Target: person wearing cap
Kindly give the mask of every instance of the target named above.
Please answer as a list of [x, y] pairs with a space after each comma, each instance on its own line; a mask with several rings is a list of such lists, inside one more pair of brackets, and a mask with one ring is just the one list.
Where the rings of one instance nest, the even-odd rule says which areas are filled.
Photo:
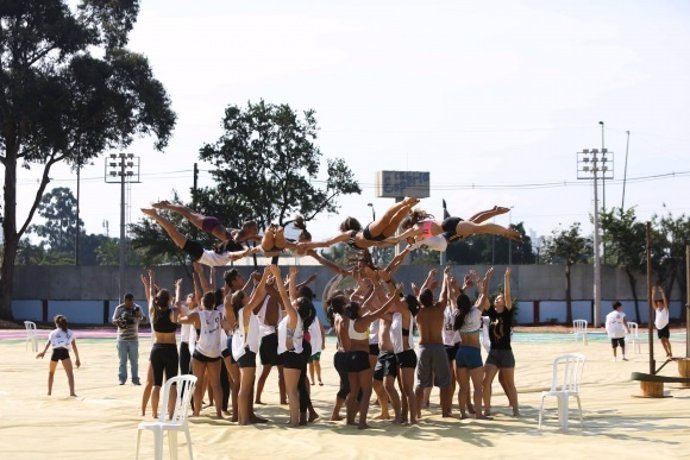
[[612, 310], [606, 317], [605, 328], [612, 345], [614, 361], [617, 361], [617, 349], [620, 345], [622, 353], [622, 360], [627, 361], [625, 354], [625, 341], [624, 337], [628, 330], [627, 322], [625, 313], [622, 310], [622, 305], [618, 300], [612, 304]]

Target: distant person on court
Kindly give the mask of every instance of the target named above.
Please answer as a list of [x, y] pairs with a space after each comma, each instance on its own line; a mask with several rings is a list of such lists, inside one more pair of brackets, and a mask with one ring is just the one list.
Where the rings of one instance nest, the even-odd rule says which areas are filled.
[[654, 295], [654, 290], [660, 294], [661, 298], [655, 298], [654, 301], [655, 317], [654, 322], [658, 337], [660, 340], [668, 358], [672, 358], [672, 353], [670, 341], [670, 332], [669, 327], [670, 317], [667, 299], [664, 291], [660, 286], [656, 286], [654, 289], [652, 294]]
[[614, 361], [617, 361], [617, 349], [620, 345], [623, 360], [627, 361], [625, 353], [625, 341], [624, 337], [628, 330], [626, 315], [622, 310], [622, 305], [618, 300], [612, 304], [612, 310], [606, 317], [605, 328], [612, 345]]
[[69, 350], [73, 349], [76, 358], [75, 363], [77, 367], [80, 367], [80, 362], [78, 350], [74, 333], [68, 328], [66, 316], [61, 315], [56, 315], [54, 319], [56, 327], [49, 335], [44, 351], [37, 354], [36, 358], [43, 358], [48, 348], [52, 345], [53, 351], [49, 366], [48, 389], [48, 395], [51, 395], [55, 372], [58, 362], [60, 360], [67, 375], [70, 392], [70, 396], [76, 397], [72, 360], [70, 358]]
[[131, 368], [131, 380], [134, 385], [141, 385], [138, 370], [138, 360], [139, 356], [138, 349], [138, 333], [139, 325], [145, 318], [142, 308], [133, 302], [135, 301], [132, 293], [125, 294], [123, 303], [116, 307], [112, 319], [112, 323], [118, 328], [117, 337], [117, 347], [119, 358], [119, 367], [118, 376], [120, 385], [124, 385], [127, 379], [127, 361], [129, 360]]

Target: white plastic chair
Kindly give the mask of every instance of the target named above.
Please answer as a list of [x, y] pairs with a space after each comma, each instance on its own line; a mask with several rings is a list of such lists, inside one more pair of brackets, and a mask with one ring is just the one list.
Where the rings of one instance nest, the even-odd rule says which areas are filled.
[[581, 336], [585, 345], [588, 345], [587, 334], [587, 330], [588, 324], [587, 320], [581, 319], [577, 319], [573, 321], [573, 329], [572, 333], [573, 333], [576, 341], [578, 341]]
[[36, 323], [31, 321], [24, 321], [26, 333], [25, 351], [28, 347], [29, 343], [31, 343], [32, 351], [34, 352], [38, 352], [38, 340], [39, 340]]
[[641, 353], [641, 348], [639, 334], [639, 325], [635, 322], [627, 322], [628, 328], [628, 341], [632, 346], [636, 353]]
[[573, 353], [559, 356], [553, 360], [553, 368], [552, 381], [550, 390], [542, 392], [541, 397], [541, 402], [539, 414], [539, 429], [541, 429], [542, 420], [544, 405], [544, 401], [547, 396], [555, 396], [558, 401], [558, 409], [559, 425], [562, 430], [567, 431], [568, 427], [569, 397], [574, 396], [577, 400], [581, 426], [583, 423], [581, 403], [579, 395], [579, 387], [585, 360], [584, 354]]
[[[163, 432], [168, 431], [170, 457], [177, 460], [177, 431], [184, 431], [189, 451], [189, 458], [193, 460], [192, 444], [187, 419], [191, 400], [197, 378], [190, 374], [173, 377], [167, 380], [162, 390], [163, 394], [161, 409], [161, 414], [157, 421], [139, 423], [138, 428], [136, 456], [138, 460], [140, 440], [142, 430], [152, 430], [154, 435], [154, 460], [163, 460]], [[173, 415], [168, 421], [167, 410], [172, 384], [176, 384], [176, 402]]]

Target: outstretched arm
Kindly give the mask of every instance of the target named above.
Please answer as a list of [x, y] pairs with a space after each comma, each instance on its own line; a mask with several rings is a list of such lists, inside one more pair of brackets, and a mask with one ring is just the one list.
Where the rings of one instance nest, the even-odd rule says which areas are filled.
[[329, 247], [338, 243], [346, 241], [351, 238], [351, 231], [341, 233], [341, 234], [328, 240], [323, 241], [319, 242], [303, 242], [297, 243], [297, 247], [302, 250], [306, 250], [318, 248], [322, 248]]
[[204, 270], [202, 265], [194, 261], [193, 267], [198, 276], [199, 282], [201, 286], [202, 292], [208, 292], [212, 290], [211, 286], [208, 280], [205, 276]]
[[505, 307], [508, 311], [512, 309], [512, 299], [510, 283], [511, 268], [507, 267], [505, 272], [504, 279], [504, 295]]
[[336, 273], [345, 276], [347, 276], [351, 273], [349, 272], [338, 265], [325, 258], [320, 254], [313, 250], [309, 250], [305, 253], [312, 257], [316, 260], [322, 265], [328, 269]]
[[411, 251], [412, 249], [409, 244], [406, 248], [393, 258], [393, 259], [384, 269], [384, 271], [391, 275], [401, 266], [404, 260]]
[[425, 289], [429, 289], [433, 291], [437, 286], [438, 284], [436, 280], [437, 273], [438, 273], [436, 269], [431, 269], [428, 273], [427, 277], [424, 282], [421, 288], [420, 289], [420, 293], [424, 291]]
[[482, 310], [488, 309], [490, 305], [488, 296], [490, 281], [493, 276], [494, 272], [494, 267], [490, 267], [486, 273], [480, 285], [480, 294], [475, 304], [479, 308]]

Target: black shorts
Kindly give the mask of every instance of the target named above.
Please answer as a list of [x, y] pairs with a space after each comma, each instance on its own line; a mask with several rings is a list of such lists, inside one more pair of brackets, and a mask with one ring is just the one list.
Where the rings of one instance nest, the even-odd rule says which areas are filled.
[[458, 237], [457, 232], [457, 225], [464, 219], [457, 217], [449, 217], [444, 219], [442, 223], [442, 228], [444, 232], [444, 235], [448, 241]]
[[451, 363], [455, 362], [455, 360], [458, 348], [459, 348], [459, 344], [457, 343], [451, 346], [445, 345], [444, 346], [448, 357], [449, 363]]
[[262, 338], [259, 352], [260, 356], [260, 360], [262, 365], [279, 365], [278, 352], [277, 353], [278, 345], [278, 337], [276, 332], [271, 334], [267, 335]]
[[282, 360], [283, 367], [287, 369], [302, 369], [304, 365], [304, 358], [303, 353], [297, 353], [293, 351], [286, 351], [280, 355]]
[[369, 361], [369, 353], [364, 351], [354, 351], [348, 353], [348, 358], [347, 373], [357, 373], [371, 368]]
[[51, 359], [51, 361], [61, 361], [66, 359], [70, 359], [70, 357], [69, 352], [67, 348], [60, 347], [58, 348], [54, 348], [52, 352]]
[[237, 361], [238, 367], [243, 368], [256, 367], [256, 353], [247, 349], [246, 348], [245, 354], [240, 357]]
[[396, 354], [396, 359], [397, 357], [399, 367], [401, 368], [412, 368], [412, 369], [416, 368], [417, 362], [417, 357], [414, 349], [410, 349]]
[[192, 260], [195, 261], [199, 260], [202, 256], [204, 252], [204, 249], [201, 243], [198, 241], [187, 239], [183, 248], [182, 249], [185, 253], [189, 255]]
[[666, 338], [670, 338], [670, 330], [669, 325], [666, 325], [664, 328], [660, 329], [657, 330], [657, 335], [659, 339]]
[[393, 352], [388, 352], [384, 351], [379, 354], [375, 368], [374, 373], [374, 379], [381, 381], [386, 377], [391, 377], [396, 378], [398, 374], [398, 365], [395, 353]]
[[625, 339], [623, 338], [613, 338], [612, 337], [611, 342], [613, 348], [617, 348], [619, 346], [622, 348], [626, 347], [625, 346]]
[[377, 344], [369, 344], [369, 354], [377, 357], [377, 359], [380, 353], [379, 345]]
[[386, 236], [382, 234], [373, 237], [369, 229], [370, 224], [365, 227], [363, 231], [363, 235], [366, 240], [375, 241], [382, 241], [386, 239]]
[[508, 368], [515, 368], [515, 360], [514, 355], [512, 349], [501, 349], [491, 348], [491, 349], [486, 360], [486, 364], [493, 365], [500, 369]]
[[201, 362], [206, 362], [206, 363], [219, 361], [222, 358], [219, 356], [214, 358], [208, 357], [197, 350], [196, 349], [192, 357], [192, 358], [197, 360]]
[[164, 344], [154, 343], [151, 349], [150, 356], [150, 361], [153, 372], [154, 386], [162, 386], [163, 382], [163, 374], [165, 370], [166, 379], [174, 377], [178, 374], [179, 359], [178, 350], [176, 344]]

